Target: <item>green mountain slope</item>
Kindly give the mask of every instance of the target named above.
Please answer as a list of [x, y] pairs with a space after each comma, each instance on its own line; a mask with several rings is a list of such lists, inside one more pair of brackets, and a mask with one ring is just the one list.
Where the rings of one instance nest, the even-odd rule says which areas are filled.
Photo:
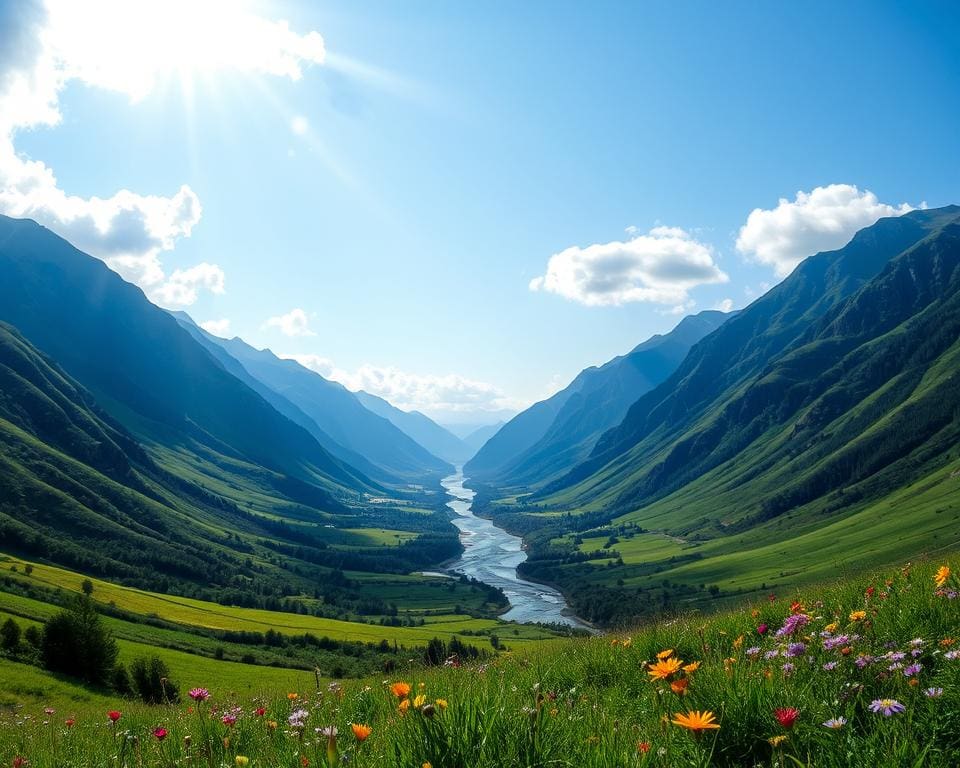
[[355, 496], [372, 485], [361, 475], [326, 452], [310, 434], [277, 412], [260, 396], [229, 373], [165, 312], [150, 303], [138, 288], [124, 281], [101, 262], [73, 248], [69, 243], [31, 221], [0, 217], [0, 320], [8, 321], [91, 392], [99, 404], [125, 427], [150, 444], [193, 455], [196, 470], [202, 472], [204, 463], [224, 466], [232, 462], [253, 463], [314, 487], [322, 494]]

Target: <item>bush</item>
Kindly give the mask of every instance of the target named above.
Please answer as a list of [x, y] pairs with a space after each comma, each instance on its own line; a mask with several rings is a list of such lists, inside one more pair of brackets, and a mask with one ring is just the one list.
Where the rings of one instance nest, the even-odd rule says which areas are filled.
[[150, 704], [178, 702], [180, 697], [176, 684], [169, 678], [169, 670], [165, 662], [157, 656], [149, 658], [137, 658], [130, 666], [130, 675], [134, 692], [145, 702]]
[[118, 652], [117, 645], [110, 632], [106, 629], [89, 595], [79, 597], [70, 608], [61, 612], [50, 619], [45, 626], [41, 643], [41, 654], [44, 666], [49, 670], [67, 674], [94, 685], [105, 685], [111, 678]]
[[20, 644], [21, 638], [21, 630], [19, 624], [10, 617], [0, 628], [0, 648], [7, 652], [12, 653], [16, 652]]

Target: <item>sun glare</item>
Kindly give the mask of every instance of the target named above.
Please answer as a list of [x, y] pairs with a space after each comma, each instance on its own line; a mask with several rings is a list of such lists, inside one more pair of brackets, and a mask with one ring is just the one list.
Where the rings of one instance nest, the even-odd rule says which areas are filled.
[[135, 101], [149, 94], [159, 79], [172, 75], [179, 77], [189, 87], [194, 78], [228, 72], [271, 74], [297, 80], [302, 75], [301, 62], [322, 64], [326, 55], [321, 34], [314, 32], [300, 36], [284, 21], [274, 21], [253, 12], [247, 4], [218, 0], [169, 0], [162, 2], [107, 0], [81, 4], [67, 0], [55, 0], [50, 5], [51, 25], [49, 42], [73, 70], [70, 74], [100, 86], [125, 93]]

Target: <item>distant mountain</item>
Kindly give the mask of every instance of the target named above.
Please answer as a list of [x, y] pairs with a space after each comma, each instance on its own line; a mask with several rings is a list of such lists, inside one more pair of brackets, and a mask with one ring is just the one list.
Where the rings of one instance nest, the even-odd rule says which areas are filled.
[[419, 411], [404, 411], [394, 406], [384, 399], [363, 391], [354, 393], [357, 398], [367, 409], [389, 421], [432, 454], [452, 464], [461, 464], [473, 455], [461, 439]]
[[585, 369], [565, 389], [519, 414], [497, 433], [465, 467], [468, 474], [499, 485], [534, 487], [562, 475], [587, 457], [603, 432], [619, 423], [636, 400], [668, 377], [682, 361], [692, 346], [725, 322], [730, 315], [717, 311], [705, 311], [683, 319], [670, 333], [652, 337], [625, 355], [613, 359], [602, 366]]
[[361, 473], [332, 456], [309, 433], [280, 414], [259, 395], [229, 373], [167, 313], [150, 303], [138, 288], [126, 282], [101, 261], [83, 253], [36, 222], [0, 217], [0, 320], [7, 321], [87, 388], [107, 412], [143, 441], [171, 451], [188, 451], [197, 471], [217, 473], [237, 462], [249, 462], [277, 473], [277, 483], [285, 483], [283, 476], [324, 489], [326, 493], [354, 495], [373, 486]]
[[269, 350], [258, 350], [237, 337], [229, 340], [206, 334], [207, 339], [218, 345], [259, 382], [291, 403], [316, 424], [323, 433], [352, 454], [357, 454], [377, 468], [375, 478], [384, 482], [399, 479], [405, 482], [419, 482], [447, 474], [453, 470], [449, 463], [433, 455], [386, 419], [365, 407], [356, 396], [340, 384], [326, 379], [292, 360], [279, 358]]
[[[790, 439], [779, 449], [797, 457], [807, 446], [833, 444], [838, 451], [845, 440], [864, 443], [859, 431], [837, 430], [842, 413], [865, 405], [849, 399], [854, 391], [859, 398], [880, 397], [870, 419], [847, 417], [862, 430], [877, 430], [879, 416], [910, 398], [919, 381], [903, 377], [909, 349], [885, 359], [885, 348], [906, 338], [905, 329], [886, 338], [900, 323], [910, 323], [916, 350], [929, 350], [932, 341], [943, 336], [921, 320], [935, 315], [944, 329], [952, 326], [951, 310], [956, 286], [957, 234], [960, 229], [960, 208], [954, 206], [884, 219], [858, 233], [845, 248], [808, 257], [787, 279], [696, 346], [673, 375], [634, 404], [620, 425], [604, 434], [588, 460], [543, 492], [547, 495], [568, 487], [564, 498], [595, 499], [600, 488], [606, 501], [622, 508], [637, 506], [678, 488], [731, 459], [774, 428], [790, 425]], [[822, 473], [820, 491], [851, 482], [851, 475], [835, 464], [831, 481]], [[791, 486], [807, 481], [799, 475], [777, 487], [779, 502], [767, 501], [768, 506], [784, 505]], [[910, 453], [905, 433], [890, 436], [893, 453]], [[752, 478], [764, 467], [755, 455], [750, 460]], [[861, 469], [878, 466], [878, 459], [864, 460]], [[923, 326], [932, 338], [917, 334]], [[920, 373], [935, 357], [915, 369]]]
[[493, 438], [504, 425], [504, 422], [497, 422], [497, 423], [480, 427], [467, 434], [462, 440], [467, 450], [467, 459], [471, 458], [492, 438]]
[[230, 373], [243, 382], [262, 397], [280, 413], [306, 430], [330, 453], [366, 475], [380, 482], [395, 484], [400, 482], [399, 478], [388, 473], [362, 456], [342, 446], [321, 429], [313, 419], [288, 399], [272, 389], [250, 374], [244, 366], [221, 346], [219, 339], [197, 325], [187, 313], [179, 311], [169, 313]]

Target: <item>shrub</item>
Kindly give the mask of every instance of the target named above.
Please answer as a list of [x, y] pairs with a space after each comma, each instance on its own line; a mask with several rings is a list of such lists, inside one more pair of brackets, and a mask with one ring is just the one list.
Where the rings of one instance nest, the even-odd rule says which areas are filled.
[[117, 645], [110, 632], [106, 629], [89, 596], [81, 596], [67, 609], [52, 617], [45, 626], [41, 643], [41, 654], [44, 666], [50, 670], [70, 675], [91, 684], [104, 685], [110, 680], [118, 653]]
[[147, 659], [142, 657], [135, 660], [130, 667], [130, 675], [134, 692], [144, 701], [151, 704], [178, 702], [180, 697], [176, 684], [170, 679], [169, 670], [165, 662], [157, 656]]

